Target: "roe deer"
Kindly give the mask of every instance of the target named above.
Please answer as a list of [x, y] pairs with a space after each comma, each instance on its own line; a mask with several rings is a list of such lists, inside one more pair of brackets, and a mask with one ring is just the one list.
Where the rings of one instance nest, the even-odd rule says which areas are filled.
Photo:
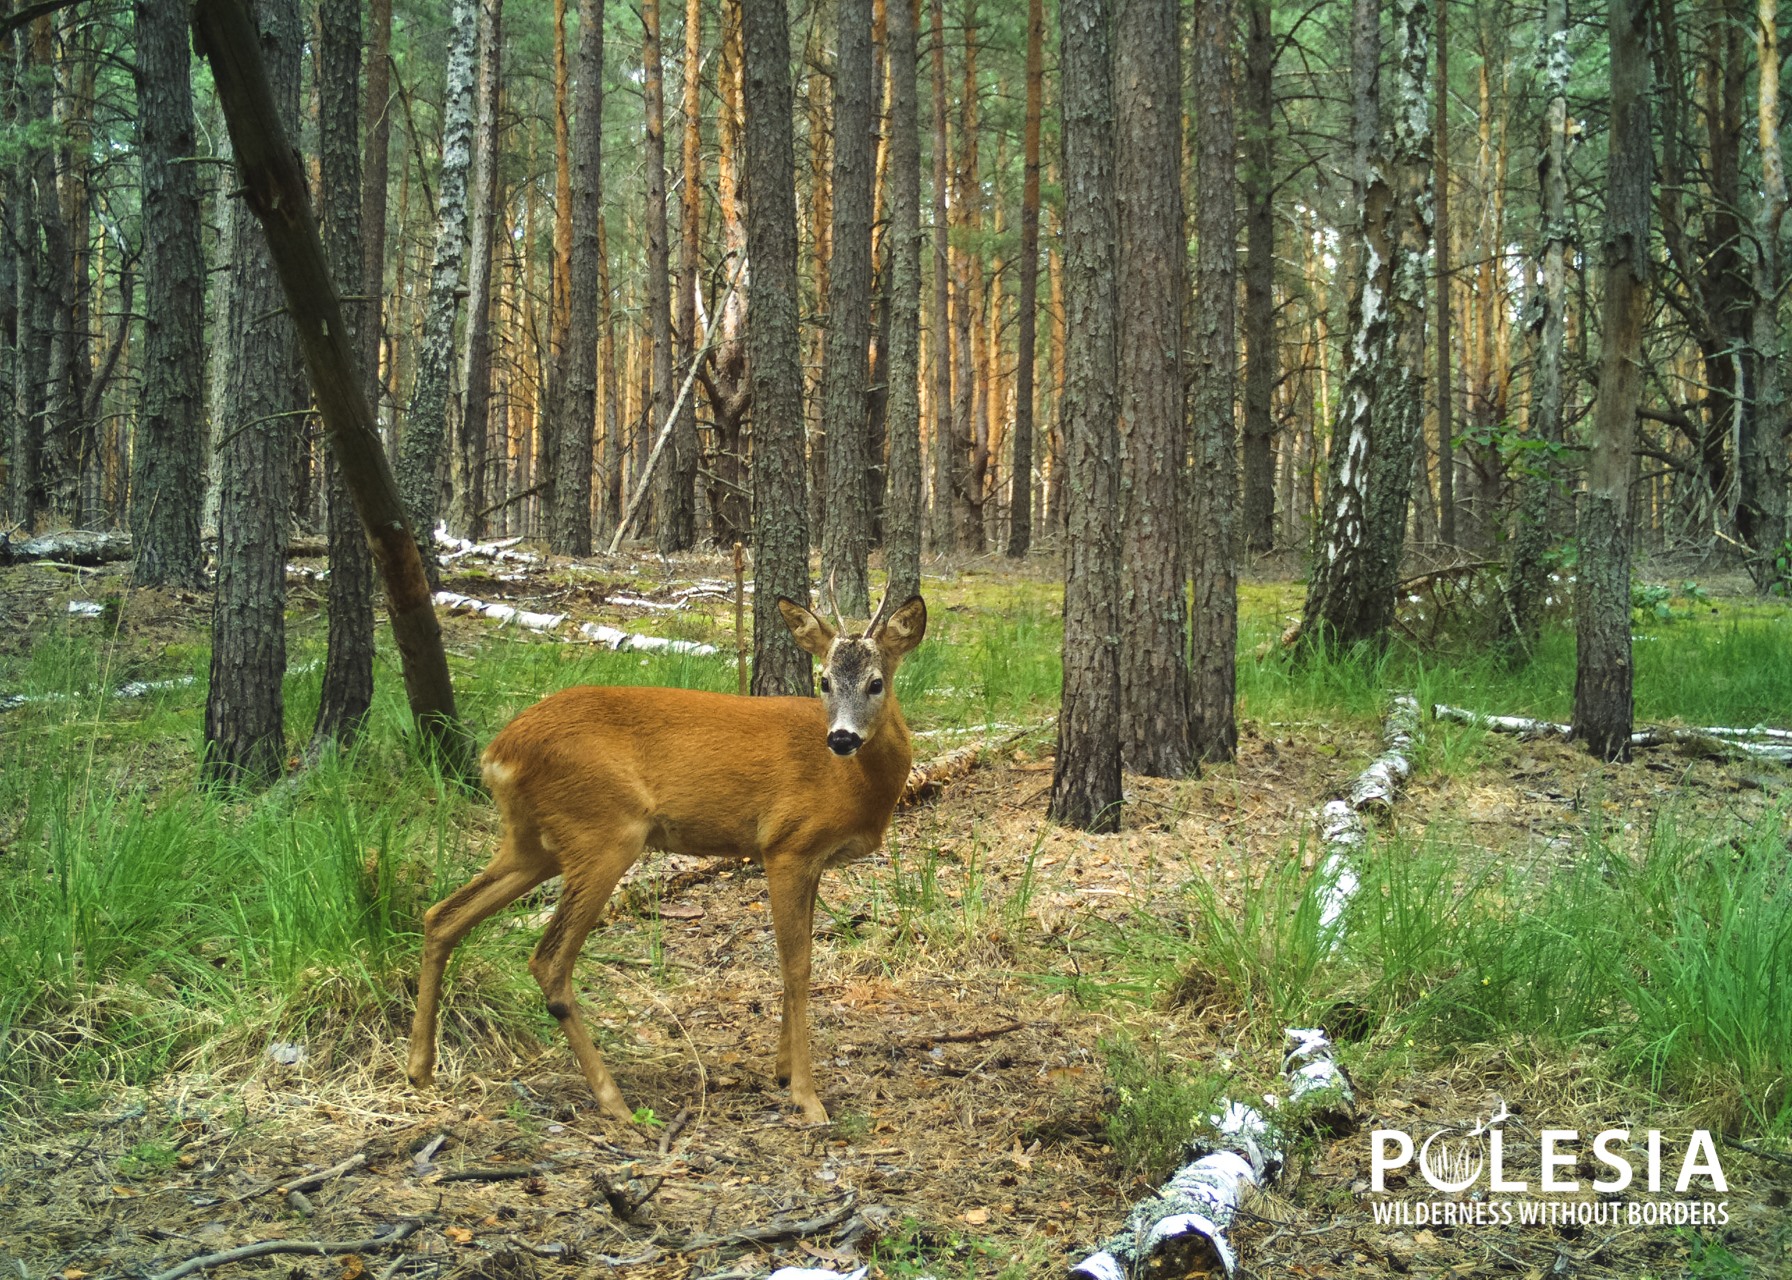
[[422, 962], [407, 1068], [414, 1086], [433, 1081], [441, 978], [452, 950], [476, 924], [557, 873], [564, 881], [559, 904], [529, 963], [601, 1109], [620, 1120], [633, 1117], [581, 1020], [572, 981], [576, 956], [620, 878], [648, 846], [674, 853], [753, 858], [764, 868], [783, 984], [777, 1075], [809, 1122], [828, 1120], [811, 1072], [808, 1025], [813, 911], [823, 868], [873, 851], [881, 842], [911, 768], [911, 738], [893, 689], [897, 666], [925, 635], [926, 607], [918, 595], [885, 616], [887, 598], [862, 635], [838, 632], [807, 609], [781, 597], [776, 604], [800, 647], [822, 659], [821, 699], [748, 697], [670, 688], [575, 686], [552, 695], [517, 715], [482, 755], [483, 775], [501, 812], [503, 834], [499, 852], [481, 874], [426, 912]]

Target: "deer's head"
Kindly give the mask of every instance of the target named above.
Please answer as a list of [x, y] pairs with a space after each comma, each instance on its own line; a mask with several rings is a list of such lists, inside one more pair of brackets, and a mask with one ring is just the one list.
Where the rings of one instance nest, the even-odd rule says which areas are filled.
[[844, 620], [837, 618], [833, 627], [806, 608], [782, 597], [776, 602], [799, 647], [821, 659], [820, 690], [827, 717], [827, 746], [838, 756], [849, 757], [879, 732], [894, 702], [893, 681], [901, 659], [921, 642], [926, 628], [926, 608], [921, 596], [914, 596], [891, 612], [888, 595], [865, 630], [854, 635]]

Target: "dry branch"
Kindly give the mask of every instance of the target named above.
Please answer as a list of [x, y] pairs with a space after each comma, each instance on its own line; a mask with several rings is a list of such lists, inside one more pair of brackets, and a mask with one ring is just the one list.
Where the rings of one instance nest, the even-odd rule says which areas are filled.
[[[1698, 727], [1646, 726], [1631, 733], [1632, 747], [1678, 746], [1687, 752], [1721, 758], [1740, 759], [1787, 764], [1792, 762], [1792, 731], [1762, 726], [1743, 728], [1720, 726]], [[1525, 739], [1552, 738], [1566, 742], [1575, 740], [1572, 725], [1517, 716], [1489, 715], [1444, 704], [1433, 704], [1433, 719], [1478, 726], [1490, 731], [1515, 735]]]
[[176, 1280], [193, 1272], [253, 1258], [277, 1254], [290, 1253], [329, 1256], [335, 1254], [362, 1253], [389, 1248], [401, 1242], [418, 1229], [421, 1223], [415, 1219], [400, 1223], [391, 1233], [363, 1240], [330, 1242], [292, 1240], [265, 1241], [196, 1257], [167, 1270], [151, 1276], [148, 1280]]
[[850, 1217], [857, 1205], [857, 1194], [850, 1191], [839, 1205], [815, 1217], [800, 1220], [780, 1219], [764, 1225], [715, 1235], [698, 1235], [667, 1245], [673, 1252], [685, 1253], [728, 1246], [759, 1244], [814, 1235], [837, 1225]]

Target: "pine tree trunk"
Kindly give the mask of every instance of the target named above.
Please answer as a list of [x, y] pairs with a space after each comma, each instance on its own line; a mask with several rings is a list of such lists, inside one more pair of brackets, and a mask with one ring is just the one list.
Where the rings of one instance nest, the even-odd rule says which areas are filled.
[[1026, 557], [1032, 544], [1032, 507], [1035, 481], [1034, 444], [1036, 330], [1038, 297], [1041, 125], [1043, 110], [1043, 49], [1045, 25], [1042, 0], [1029, 0], [1026, 65], [1026, 112], [1024, 130], [1023, 187], [1020, 214], [1020, 245], [1016, 381], [1011, 482], [1009, 556], [1017, 559]]
[[917, 76], [917, 0], [893, 0], [888, 12], [889, 115], [890, 119], [888, 200], [890, 257], [888, 395], [889, 465], [884, 511], [888, 597], [899, 602], [920, 593], [920, 558], [923, 481], [920, 448], [920, 260], [922, 232], [919, 220], [920, 178]]
[[1758, 589], [1792, 590], [1792, 569], [1784, 562], [1788, 555], [1786, 413], [1783, 363], [1785, 354], [1778, 318], [1782, 283], [1779, 243], [1788, 203], [1780, 130], [1778, 17], [1776, 0], [1758, 0], [1756, 31], [1758, 82], [1758, 133], [1761, 161], [1761, 196], [1753, 241], [1753, 285], [1751, 336], [1755, 374], [1755, 411], [1749, 416], [1738, 462], [1741, 487], [1738, 510], [1738, 536], [1755, 551], [1749, 565]]
[[[686, 0], [682, 111], [683, 121], [680, 247], [678, 289], [674, 315], [679, 358], [675, 380], [681, 387], [698, 355], [697, 293], [701, 286], [701, 136], [702, 0]], [[685, 397], [674, 432], [673, 447], [680, 451], [677, 462], [689, 476], [680, 492], [690, 491], [693, 511], [690, 546], [697, 542], [696, 489], [701, 450], [696, 417], [695, 391]]]
[[1560, 533], [1556, 510], [1562, 480], [1556, 454], [1564, 440], [1563, 356], [1566, 265], [1569, 231], [1566, 206], [1567, 94], [1572, 61], [1568, 48], [1567, 0], [1546, 0], [1543, 58], [1545, 117], [1539, 164], [1541, 203], [1541, 309], [1536, 321], [1535, 370], [1530, 415], [1531, 439], [1538, 447], [1523, 471], [1508, 577], [1512, 635], [1528, 653], [1540, 634], [1547, 583], [1546, 553]]
[[38, 121], [39, 96], [27, 87], [35, 73], [35, 26], [15, 30], [14, 121], [22, 136], [15, 163], [13, 224], [20, 243], [16, 280], [18, 347], [15, 384], [16, 410], [10, 436], [9, 505], [12, 520], [26, 531], [34, 531], [48, 504], [44, 484], [44, 442], [49, 370], [51, 317], [49, 290], [45, 282], [42, 230], [36, 186], [37, 156], [43, 144], [34, 142], [30, 126]]
[[[317, 88], [323, 242], [338, 293], [345, 298], [362, 298], [343, 307], [350, 349], [365, 349], [361, 337], [378, 311], [373, 289], [363, 279], [365, 264], [361, 239], [362, 181], [357, 94], [361, 54], [361, 18], [358, 0], [320, 0]], [[333, 453], [323, 452], [329, 561], [327, 650], [321, 695], [309, 751], [313, 756], [331, 744], [344, 749], [354, 742], [372, 701], [374, 648], [373, 567], [367, 540]]]
[[848, 617], [870, 617], [867, 563], [870, 541], [870, 511], [867, 397], [871, 302], [871, 234], [874, 169], [873, 136], [876, 121], [871, 41], [872, 7], [870, 0], [837, 0], [831, 245], [827, 299], [827, 337], [821, 394], [827, 456], [821, 572], [835, 594], [834, 604]]
[[[1185, 539], [1188, 437], [1185, 419], [1182, 322], [1186, 243], [1181, 192], [1181, 106], [1176, 0], [1116, 0], [1114, 24], [1114, 92], [1117, 115], [1114, 176], [1118, 238], [1118, 293], [1127, 300], [1118, 317], [1119, 438], [1121, 478], [1120, 736], [1125, 767], [1150, 776], [1180, 777], [1195, 764], [1190, 738], [1189, 621], [1186, 600], [1189, 557]], [[1229, 508], [1233, 486], [1231, 360], [1226, 358], [1220, 379], [1202, 363], [1219, 355], [1204, 345], [1197, 355], [1196, 413], [1221, 412], [1213, 393], [1224, 398], [1226, 462], [1201, 452], [1202, 436], [1195, 439], [1198, 464], [1218, 470], [1197, 472], [1197, 483], [1212, 483], [1213, 493], [1199, 492], [1196, 509], [1214, 523], [1196, 523], [1201, 537], [1231, 538], [1231, 510], [1207, 510], [1201, 498], [1219, 499]], [[1223, 37], [1217, 58], [1226, 75], [1223, 101], [1212, 98], [1205, 50], [1196, 69], [1201, 121], [1225, 132], [1225, 163], [1202, 171], [1203, 182], [1223, 183], [1226, 231], [1204, 222], [1200, 246], [1230, 253], [1232, 186], [1228, 0], [1207, 0], [1203, 13], [1213, 12]], [[1230, 353], [1231, 283], [1227, 280], [1223, 307], [1200, 310], [1212, 323], [1193, 336], [1199, 345], [1222, 329]], [[1227, 573], [1231, 566], [1230, 546], [1203, 546], [1197, 563]], [[1197, 609], [1219, 603], [1202, 597], [1203, 585], [1223, 596], [1223, 584], [1197, 579]]]
[[1450, 201], [1448, 0], [1438, 0], [1436, 24], [1435, 162], [1436, 166], [1434, 248], [1436, 264], [1436, 357], [1434, 380], [1438, 441], [1438, 539], [1447, 546], [1455, 546], [1458, 540], [1455, 494], [1454, 428], [1453, 417], [1454, 402], [1450, 248]]
[[[285, 766], [283, 682], [286, 664], [284, 572], [294, 453], [302, 407], [293, 403], [295, 341], [265, 239], [251, 211], [240, 200], [232, 203], [225, 391], [218, 418], [219, 539], [203, 770], [208, 781], [256, 786], [278, 779]], [[268, 80], [285, 128], [296, 131], [299, 110], [301, 29], [297, 0], [260, 0], [254, 7]]]
[[558, 396], [548, 407], [553, 456], [543, 461], [551, 476], [552, 512], [550, 547], [556, 555], [579, 556], [591, 554], [591, 506], [596, 399], [597, 323], [600, 256], [601, 140], [604, 0], [580, 0], [578, 44], [570, 135], [571, 244], [568, 266], [569, 304], [566, 344], [558, 359], [564, 373], [558, 380]]
[[932, 501], [929, 539], [935, 553], [950, 553], [955, 547], [953, 484], [953, 398], [949, 216], [948, 212], [949, 166], [943, 0], [930, 0], [931, 27], [933, 277], [929, 335], [932, 375], [930, 400]]
[[807, 505], [805, 490], [803, 389], [798, 327], [799, 299], [789, 34], [784, 0], [743, 0], [746, 212], [747, 251], [752, 273], [746, 330], [753, 419], [752, 487], [755, 601], [753, 692], [758, 695], [808, 695], [813, 687], [811, 658], [799, 649], [774, 604], [780, 596], [805, 605], [809, 602]]
[[371, 0], [369, 7], [370, 29], [367, 55], [363, 114], [364, 130], [360, 226], [363, 249], [364, 322], [358, 346], [368, 403], [377, 427], [381, 400], [381, 353], [386, 325], [383, 315], [391, 121], [391, 56], [392, 0]]
[[1066, 521], [1063, 687], [1050, 811], [1055, 820], [1087, 831], [1117, 830], [1122, 799], [1119, 634], [1120, 557], [1118, 535], [1119, 475], [1117, 422], [1115, 132], [1110, 45], [1111, 10], [1107, 0], [1062, 0], [1061, 33], [1066, 369], [1062, 415], [1065, 447]]
[[199, 505], [193, 496], [203, 491], [204, 349], [205, 263], [197, 166], [182, 161], [198, 152], [185, 5], [180, 0], [138, 0], [136, 11], [136, 60], [139, 143], [142, 156], [142, 216], [145, 289], [143, 376], [135, 439], [130, 521], [135, 559], [132, 579], [137, 585], [199, 587], [205, 580]]
[[398, 476], [425, 566], [435, 566], [433, 536], [438, 520], [452, 378], [454, 337], [462, 290], [469, 218], [468, 183], [471, 160], [478, 0], [453, 0], [447, 70], [433, 259], [415, 385], [405, 426]]
[[1244, 275], [1243, 326], [1247, 356], [1243, 401], [1243, 486], [1241, 516], [1243, 542], [1248, 551], [1267, 552], [1273, 548], [1275, 533], [1275, 421], [1272, 403], [1278, 375], [1275, 341], [1274, 254], [1275, 243], [1273, 150], [1274, 68], [1273, 0], [1247, 0], [1244, 99], [1242, 196], [1245, 210], [1246, 262]]
[[1641, 390], [1641, 340], [1648, 309], [1650, 196], [1653, 162], [1650, 123], [1649, 15], [1646, 0], [1610, 0], [1609, 17], [1611, 90], [1604, 265], [1603, 332], [1599, 389], [1579, 518], [1579, 559], [1576, 594], [1577, 668], [1573, 722], [1575, 735], [1602, 761], [1628, 760], [1633, 714], [1630, 620], [1630, 481], [1636, 412]]
[[[650, 437], [656, 437], [669, 415], [676, 390], [673, 384], [674, 355], [671, 323], [670, 254], [666, 183], [664, 124], [664, 83], [659, 0], [643, 0], [645, 136], [647, 255], [647, 318], [651, 348], [652, 406], [649, 418]], [[690, 549], [695, 543], [695, 441], [681, 439], [676, 427], [654, 477], [658, 493], [655, 511], [656, 545], [662, 554]]]

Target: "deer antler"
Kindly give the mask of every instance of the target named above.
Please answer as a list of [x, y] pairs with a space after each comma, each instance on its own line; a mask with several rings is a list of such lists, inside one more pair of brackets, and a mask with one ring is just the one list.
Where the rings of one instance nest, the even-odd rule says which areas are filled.
[[873, 636], [885, 619], [886, 612], [891, 604], [891, 595], [888, 581], [878, 607], [866, 629], [866, 635]]
[[839, 607], [837, 592], [835, 588], [835, 571], [830, 571], [827, 586], [827, 593], [828, 606], [834, 617], [838, 634], [844, 637], [847, 633], [847, 626]]

